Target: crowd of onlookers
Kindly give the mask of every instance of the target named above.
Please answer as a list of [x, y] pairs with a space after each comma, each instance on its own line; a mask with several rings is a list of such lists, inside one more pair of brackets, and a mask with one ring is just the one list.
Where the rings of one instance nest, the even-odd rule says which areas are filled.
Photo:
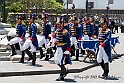
[[114, 35], [115, 31], [116, 32], [118, 33], [119, 29], [121, 29], [121, 33], [123, 33], [124, 31], [124, 18], [118, 19], [119, 18], [111, 19], [112, 18], [108, 19], [109, 21], [108, 22], [108, 26]]

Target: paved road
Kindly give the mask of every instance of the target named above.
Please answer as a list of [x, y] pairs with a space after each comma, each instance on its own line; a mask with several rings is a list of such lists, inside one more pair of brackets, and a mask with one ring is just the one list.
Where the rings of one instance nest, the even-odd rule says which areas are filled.
[[110, 64], [110, 70], [109, 77], [110, 75], [109, 79], [105, 80], [101, 78], [100, 77], [103, 71], [102, 70], [100, 67], [101, 66], [97, 66], [93, 68], [92, 68], [80, 73], [69, 73], [65, 79], [65, 81], [58, 82], [54, 80], [57, 78], [58, 78], [59, 75], [57, 74], [40, 75], [30, 76], [23, 76], [7, 77], [1, 77], [0, 79], [0, 83], [124, 83], [124, 71], [123, 73], [124, 67], [124, 56], [122, 56], [117, 59], [113, 59], [115, 60], [111, 63]]

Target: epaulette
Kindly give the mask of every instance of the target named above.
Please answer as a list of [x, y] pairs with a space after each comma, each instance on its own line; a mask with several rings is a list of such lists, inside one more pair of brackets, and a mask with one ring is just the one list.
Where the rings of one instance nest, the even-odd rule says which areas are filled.
[[50, 23], [48, 23], [45, 25], [50, 25]]
[[64, 24], [64, 26], [67, 26], [67, 24]]
[[99, 33], [103, 32], [102, 31], [101, 27], [99, 30]]
[[67, 35], [68, 31], [65, 29], [64, 29], [62, 34], [65, 35]]
[[89, 24], [94, 25], [94, 23], [92, 22]]
[[58, 28], [55, 32], [56, 35], [58, 30]]
[[110, 29], [106, 29], [106, 32], [110, 32]]

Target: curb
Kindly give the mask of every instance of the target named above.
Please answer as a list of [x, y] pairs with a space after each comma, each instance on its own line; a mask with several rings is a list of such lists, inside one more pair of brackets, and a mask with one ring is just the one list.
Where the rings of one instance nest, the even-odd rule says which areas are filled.
[[[51, 70], [49, 71], [31, 71], [17, 72], [2, 72], [0, 73], [0, 77], [4, 77], [13, 76], [20, 76], [33, 75], [39, 75], [52, 74], [59, 74], [60, 72], [60, 70]], [[91, 68], [96, 67], [94, 66], [99, 66], [99, 64], [97, 63], [93, 63], [95, 64], [92, 64], [86, 67], [78, 69], [69, 69], [69, 73], [77, 73], [82, 72]], [[124, 55], [124, 54], [119, 55], [115, 56], [112, 58], [115, 59]]]
[[[4, 77], [13, 76], [20, 76], [33, 75], [38, 75], [51, 74], [59, 74], [60, 72], [60, 70], [51, 70], [49, 71], [31, 71], [17, 72], [4, 72], [0, 73], [0, 77]], [[94, 64], [93, 64], [89, 66], [83, 68], [77, 69], [69, 69], [69, 73], [77, 73], [82, 72], [93, 67], [97, 66], [99, 64], [96, 63]]]

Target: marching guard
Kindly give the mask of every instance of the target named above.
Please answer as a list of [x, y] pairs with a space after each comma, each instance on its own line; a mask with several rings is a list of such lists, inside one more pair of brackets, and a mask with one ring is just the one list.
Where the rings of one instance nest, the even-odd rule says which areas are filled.
[[102, 25], [102, 24], [106, 23], [106, 19], [103, 13], [102, 16], [100, 19], [101, 27]]
[[[39, 38], [38, 42], [40, 49], [40, 55], [41, 55], [40, 59], [43, 59], [41, 58], [45, 57], [45, 60], [48, 61], [49, 61], [49, 55], [47, 55], [49, 52], [52, 52], [52, 49], [48, 49], [47, 44], [48, 44], [50, 40], [51, 28], [50, 22], [49, 24], [47, 17], [48, 19], [48, 14], [46, 13], [45, 12], [42, 16], [43, 21], [42, 26], [42, 35], [40, 39]], [[42, 46], [44, 46], [47, 51], [46, 57], [45, 56], [43, 53]]]
[[90, 18], [90, 36], [89, 34], [90, 38], [94, 38], [94, 22], [93, 18], [94, 17]]
[[58, 15], [54, 18], [54, 31], [53, 31], [54, 33], [57, 29], [57, 24], [59, 20], [60, 22], [60, 14], [56, 14]]
[[69, 30], [69, 25], [70, 24], [66, 23], [66, 19], [65, 19], [64, 15], [61, 15], [60, 20], [61, 22], [62, 20], [63, 26], [68, 32]]
[[99, 47], [97, 58], [97, 62], [99, 63], [102, 68], [104, 72], [102, 75], [102, 77], [106, 79], [108, 77], [109, 69], [109, 61], [112, 62], [111, 51], [111, 47], [110, 43], [111, 37], [111, 33], [110, 29], [107, 28], [107, 24], [105, 23], [104, 23], [101, 28], [99, 32], [99, 38], [98, 36], [100, 44]]
[[62, 21], [58, 22], [57, 25], [58, 29], [55, 31], [55, 35], [56, 41], [54, 43], [57, 47], [56, 54], [55, 52], [54, 59], [55, 63], [61, 68], [61, 72], [59, 78], [55, 80], [58, 81], [63, 81], [65, 76], [68, 74], [68, 71], [65, 67], [66, 64], [72, 64], [70, 56], [70, 49], [71, 51], [70, 44], [70, 37], [67, 30], [65, 29], [64, 28], [62, 24]]
[[83, 27], [83, 40], [89, 40], [90, 38], [91, 33], [90, 30], [90, 21], [91, 20], [87, 19]]
[[20, 50], [22, 51], [22, 56], [24, 53], [22, 50], [22, 44], [21, 46], [22, 43], [21, 42], [25, 39], [26, 29], [24, 25], [22, 23], [22, 19], [21, 15], [18, 15], [17, 19], [16, 32], [16, 37], [11, 40], [10, 40], [9, 44], [11, 48], [12, 52], [13, 53], [9, 56], [13, 56], [16, 55], [15, 46], [15, 44], [19, 43]]
[[98, 18], [97, 13], [95, 17], [94, 15], [94, 38], [97, 39], [98, 39], [99, 29], [99, 16]]
[[[30, 65], [35, 66], [35, 62], [36, 62], [36, 49], [39, 49], [39, 47], [38, 47], [38, 40], [37, 40], [37, 37], [36, 34], [37, 34], [37, 27], [36, 24], [34, 23], [34, 20], [35, 20], [35, 15], [33, 14], [30, 15], [30, 21], [29, 21], [30, 24], [29, 24], [29, 27], [28, 27], [28, 34], [29, 34], [28, 38], [26, 40], [23, 46], [23, 51], [25, 51], [29, 57], [29, 61], [32, 60], [32, 64]], [[24, 57], [25, 55], [22, 55], [20, 62], [22, 63], [24, 62]], [[31, 49], [31, 52], [29, 51], [29, 47]], [[33, 52], [31, 53], [31, 52]], [[33, 53], [33, 54], [32, 54]]]
[[71, 38], [70, 37], [71, 43], [71, 56], [75, 56], [75, 49], [76, 51], [76, 59], [73, 61], [79, 61], [79, 52], [80, 42], [78, 42], [82, 40], [82, 30], [81, 26], [78, 22], [78, 17], [77, 16], [73, 16], [71, 20], [70, 27], [69, 26], [69, 31]]

